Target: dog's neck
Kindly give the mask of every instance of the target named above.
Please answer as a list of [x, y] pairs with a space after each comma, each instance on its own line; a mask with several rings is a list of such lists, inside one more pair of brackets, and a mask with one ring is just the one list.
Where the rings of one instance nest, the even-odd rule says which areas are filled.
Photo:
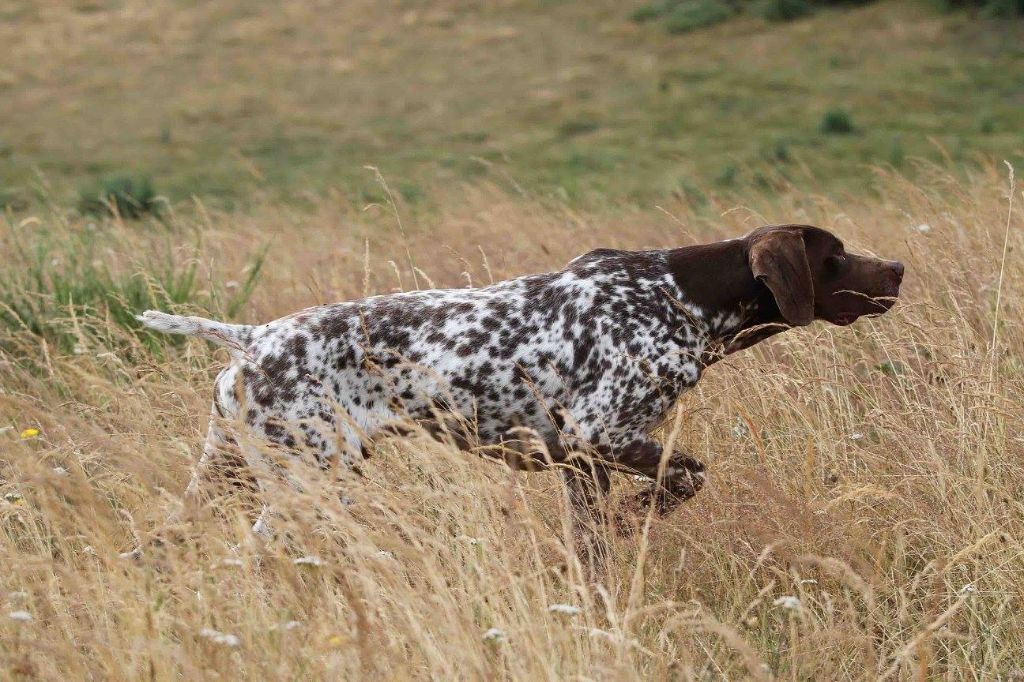
[[682, 302], [701, 327], [709, 342], [709, 352], [706, 364], [711, 364], [725, 355], [750, 346], [787, 328], [771, 293], [765, 285], [755, 279], [750, 268], [747, 242], [741, 238], [716, 243], [678, 248], [668, 251], [668, 269], [682, 295]]

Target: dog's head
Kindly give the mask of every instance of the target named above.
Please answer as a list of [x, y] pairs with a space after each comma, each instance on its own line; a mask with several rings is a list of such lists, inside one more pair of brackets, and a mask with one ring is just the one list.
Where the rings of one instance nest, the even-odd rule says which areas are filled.
[[904, 272], [902, 263], [847, 252], [839, 238], [824, 229], [805, 225], [780, 225], [759, 228], [745, 237], [749, 265], [754, 278], [769, 289], [784, 320], [794, 326], [806, 325], [817, 319], [840, 325], [848, 325], [863, 315], [879, 315], [890, 309], [898, 296]]

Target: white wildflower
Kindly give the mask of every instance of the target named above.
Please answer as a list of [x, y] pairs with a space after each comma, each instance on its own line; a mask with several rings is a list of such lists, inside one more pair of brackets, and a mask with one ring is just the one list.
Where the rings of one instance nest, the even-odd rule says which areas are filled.
[[229, 280], [225, 282], [224, 287], [229, 290], [233, 290], [239, 288], [240, 285], [238, 281], [234, 280]]
[[507, 634], [501, 629], [492, 627], [483, 634], [483, 640], [485, 641], [498, 642], [507, 641]]
[[859, 441], [865, 438], [863, 432], [854, 432], [849, 435], [849, 439], [852, 441]]
[[465, 535], [460, 535], [459, 539], [466, 542], [472, 546], [476, 546], [481, 545], [483, 541], [478, 538], [472, 537]]
[[14, 611], [10, 611], [8, 615], [10, 619], [21, 622], [29, 622], [33, 620], [33, 616], [27, 611], [21, 610]]
[[292, 630], [301, 626], [300, 622], [295, 620], [291, 620], [280, 624], [271, 625], [269, 629], [272, 631], [279, 630], [288, 631]]
[[773, 605], [779, 607], [790, 610], [796, 611], [802, 609], [802, 604], [798, 597], [790, 595], [785, 595], [774, 600]]
[[973, 594], [977, 592], [976, 588], [973, 583], [967, 583], [959, 590], [959, 594], [963, 596], [968, 596]]
[[223, 633], [211, 628], [204, 628], [200, 630], [199, 635], [215, 643], [224, 645], [230, 647], [238, 647], [241, 643], [240, 639], [233, 634]]
[[927, 223], [922, 223], [917, 226], [916, 229], [919, 233], [926, 234], [930, 232], [933, 228]]
[[52, 469], [55, 475], [61, 476], [65, 476], [69, 473], [67, 469], [62, 466], [57, 466]]
[[815, 585], [819, 582], [815, 579], [801, 579], [799, 584], [808, 584]]
[[211, 566], [212, 569], [222, 568], [226, 568], [243, 567], [245, 563], [241, 560], [236, 558], [226, 558], [216, 563]]
[[294, 565], [304, 565], [316, 567], [323, 566], [325, 562], [317, 556], [310, 555], [308, 556], [300, 557], [293, 560]]
[[581, 611], [580, 607], [570, 604], [557, 603], [549, 605], [548, 611], [552, 613], [556, 613], [564, 615], [573, 616], [578, 615]]
[[96, 550], [90, 545], [87, 545], [82, 548], [82, 553], [88, 555], [92, 556], [96, 556], [97, 554]]
[[376, 558], [393, 560], [395, 558], [393, 553], [389, 551], [384, 550], [380, 550], [375, 553]]

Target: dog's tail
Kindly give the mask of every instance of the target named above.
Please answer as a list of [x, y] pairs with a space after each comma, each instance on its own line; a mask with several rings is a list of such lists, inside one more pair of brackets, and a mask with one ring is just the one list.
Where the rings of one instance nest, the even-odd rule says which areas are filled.
[[200, 337], [219, 345], [228, 347], [239, 352], [245, 349], [252, 341], [255, 327], [250, 325], [241, 325], [229, 324], [194, 316], [181, 316], [150, 310], [136, 317], [146, 327], [166, 333]]

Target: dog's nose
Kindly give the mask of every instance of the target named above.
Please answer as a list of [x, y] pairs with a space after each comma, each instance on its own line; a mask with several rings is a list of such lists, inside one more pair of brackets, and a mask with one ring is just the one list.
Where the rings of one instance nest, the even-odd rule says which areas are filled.
[[893, 261], [893, 270], [896, 276], [898, 281], [901, 281], [904, 275], [905, 270], [904, 263], [897, 261]]

